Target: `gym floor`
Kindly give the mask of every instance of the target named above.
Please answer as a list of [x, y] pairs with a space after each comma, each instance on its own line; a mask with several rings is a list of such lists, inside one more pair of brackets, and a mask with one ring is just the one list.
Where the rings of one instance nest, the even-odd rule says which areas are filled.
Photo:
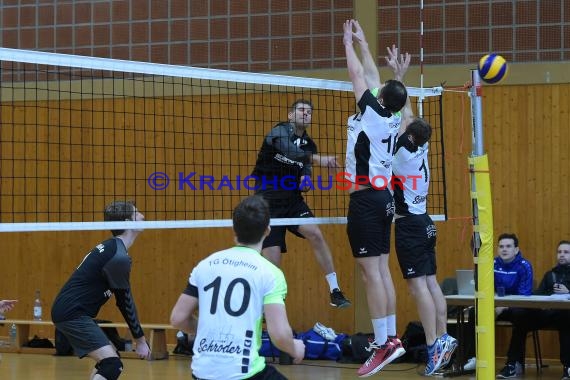
[[[80, 360], [75, 357], [59, 357], [42, 354], [28, 354], [2, 353], [0, 361], [0, 379], [10, 380], [15, 379], [67, 380], [88, 379], [94, 364], [89, 358]], [[147, 361], [132, 359], [123, 360], [124, 370], [120, 380], [134, 379], [169, 380], [179, 379], [190, 380], [191, 376], [189, 365], [190, 361], [188, 357], [172, 355], [168, 360], [152, 361]], [[356, 371], [359, 366], [355, 364], [341, 364], [329, 361], [306, 361], [299, 365], [275, 365], [278, 370], [290, 379], [303, 380], [311, 380], [315, 379], [330, 380], [357, 379]], [[418, 378], [422, 377], [424, 366], [406, 363], [390, 365], [371, 378], [380, 377], [386, 380]], [[538, 375], [534, 367], [530, 367], [526, 369], [525, 379], [558, 380], [561, 376], [562, 369], [560, 365], [551, 364]], [[475, 374], [456, 377], [463, 379], [475, 379]], [[504, 363], [504, 359], [499, 359], [496, 365], [499, 370]]]

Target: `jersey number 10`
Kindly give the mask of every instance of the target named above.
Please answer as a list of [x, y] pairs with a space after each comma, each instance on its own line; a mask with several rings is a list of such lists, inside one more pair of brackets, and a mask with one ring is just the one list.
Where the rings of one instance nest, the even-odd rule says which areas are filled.
[[[251, 288], [249, 283], [244, 278], [236, 278], [231, 281], [228, 286], [223, 297], [223, 305], [226, 312], [231, 316], [237, 317], [243, 315], [248, 308], [251, 294]], [[221, 284], [221, 277], [219, 276], [212, 282], [203, 288], [205, 292], [206, 292], [213, 288], [212, 302], [210, 308], [210, 313], [215, 314], [217, 310], [218, 300], [220, 296]], [[233, 291], [239, 283], [243, 288], [243, 297], [241, 305], [237, 310], [233, 310], [231, 303]]]

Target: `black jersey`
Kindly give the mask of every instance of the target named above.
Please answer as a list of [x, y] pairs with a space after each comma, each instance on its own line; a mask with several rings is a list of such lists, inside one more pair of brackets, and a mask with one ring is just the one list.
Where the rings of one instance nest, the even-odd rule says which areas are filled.
[[101, 308], [114, 293], [117, 304], [135, 339], [144, 335], [138, 319], [135, 305], [131, 295], [129, 279], [132, 261], [123, 242], [120, 238], [111, 238], [96, 246], [87, 254], [57, 295], [52, 306], [52, 322], [61, 322], [71, 320], [81, 316], [88, 316], [94, 319]]
[[317, 153], [317, 146], [306, 132], [301, 136], [297, 136], [294, 132], [294, 125], [285, 121], [276, 125], [264, 139], [252, 174], [256, 179], [256, 193], [262, 193], [266, 199], [278, 199], [287, 198], [299, 195], [299, 183], [301, 176], [311, 175], [311, 167], [312, 155]]

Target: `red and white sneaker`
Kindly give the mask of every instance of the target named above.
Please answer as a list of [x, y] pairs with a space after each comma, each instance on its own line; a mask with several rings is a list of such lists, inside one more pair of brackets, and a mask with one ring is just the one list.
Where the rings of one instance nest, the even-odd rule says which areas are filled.
[[402, 356], [406, 353], [406, 351], [403, 346], [401, 341], [397, 335], [393, 336], [388, 336], [388, 341], [389, 341], [394, 344], [396, 351], [397, 356], [396, 356], [395, 360], [396, 359]]
[[369, 347], [365, 349], [372, 352], [371, 356], [367, 360], [360, 368], [357, 372], [358, 377], [368, 377], [373, 375], [381, 370], [385, 366], [391, 362], [397, 357], [396, 348], [394, 344], [388, 340], [387, 340], [385, 344], [380, 346], [375, 342], [370, 342]]

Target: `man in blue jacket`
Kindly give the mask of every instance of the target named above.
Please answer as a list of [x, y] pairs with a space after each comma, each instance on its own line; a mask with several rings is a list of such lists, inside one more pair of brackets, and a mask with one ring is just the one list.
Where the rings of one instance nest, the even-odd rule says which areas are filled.
[[[518, 237], [514, 234], [503, 233], [498, 237], [498, 254], [494, 261], [494, 285], [497, 293], [502, 293], [498, 290], [502, 288], [504, 295], [531, 295], [533, 286], [533, 271], [530, 262], [524, 259], [518, 245]], [[496, 311], [497, 320], [508, 320], [511, 314], [516, 308], [497, 307]]]
[[[508, 233], [504, 233], [499, 236], [498, 240], [497, 255], [494, 260], [494, 284], [496, 292], [499, 288], [503, 288], [500, 293], [507, 295], [524, 295], [529, 296], [532, 294], [533, 282], [533, 271], [531, 263], [523, 257], [519, 247], [519, 242], [518, 237], [514, 234]], [[468, 332], [464, 335], [466, 339], [464, 339], [465, 350], [468, 357], [474, 356], [475, 350], [475, 322], [474, 309], [471, 309], [468, 321], [466, 328]], [[496, 307], [495, 311], [496, 319], [514, 322], [520, 315], [524, 315], [526, 310], [519, 308]], [[475, 360], [471, 359], [465, 366], [465, 369], [474, 369]], [[521, 361], [517, 367], [518, 373], [522, 373]]]
[[[518, 377], [522, 372], [526, 338], [528, 331], [548, 327], [557, 329], [559, 333], [560, 351], [560, 360], [563, 366], [562, 380], [570, 380], [570, 323], [570, 311], [566, 310], [540, 309], [520, 309], [519, 313], [514, 314], [511, 320], [513, 324], [513, 331], [507, 355], [507, 363], [497, 376], [499, 378], [511, 378]], [[545, 274], [536, 292], [537, 294], [548, 295], [559, 294], [568, 296], [570, 287], [570, 240], [563, 240], [558, 243], [557, 254], [557, 265]]]

